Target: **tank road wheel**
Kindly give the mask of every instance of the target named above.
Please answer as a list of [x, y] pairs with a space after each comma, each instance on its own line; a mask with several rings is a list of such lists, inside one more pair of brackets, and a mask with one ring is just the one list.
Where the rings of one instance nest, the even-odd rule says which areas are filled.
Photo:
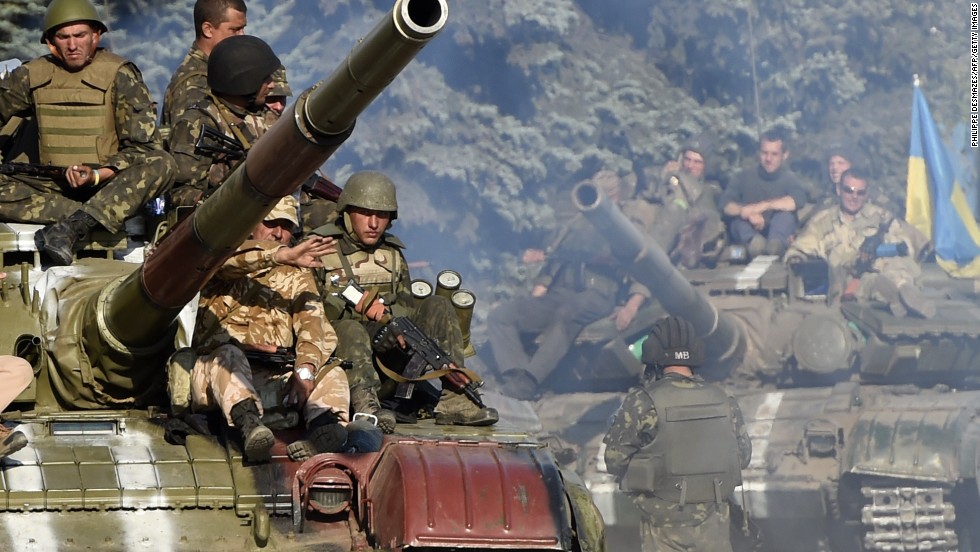
[[908, 550], [922, 550], [955, 552], [959, 549], [954, 524], [956, 517], [953, 503], [946, 500], [951, 490], [941, 487], [874, 487], [866, 486], [861, 489], [863, 495], [871, 501], [862, 508], [861, 519], [865, 530], [864, 549], [871, 551]]

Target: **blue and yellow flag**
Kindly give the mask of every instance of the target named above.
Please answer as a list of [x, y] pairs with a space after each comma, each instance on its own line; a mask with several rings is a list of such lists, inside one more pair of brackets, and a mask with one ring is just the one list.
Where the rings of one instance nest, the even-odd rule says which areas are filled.
[[918, 85], [915, 85], [911, 126], [911, 138], [906, 201], [906, 220], [930, 238], [935, 248], [938, 264], [952, 276], [968, 278], [980, 278], [980, 227], [974, 217], [965, 192], [958, 180], [953, 161], [941, 139], [925, 98]]

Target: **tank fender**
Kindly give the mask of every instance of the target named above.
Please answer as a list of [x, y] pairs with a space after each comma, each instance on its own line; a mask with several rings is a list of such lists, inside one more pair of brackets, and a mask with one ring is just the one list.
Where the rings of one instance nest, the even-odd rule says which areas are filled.
[[901, 407], [877, 408], [863, 412], [850, 432], [848, 448], [842, 466], [843, 473], [932, 481], [953, 484], [964, 478], [976, 477], [976, 454], [963, 454], [976, 446], [976, 439], [964, 438], [968, 433], [968, 426], [976, 425], [972, 418], [977, 409], [959, 401], [945, 407], [934, 397], [918, 397], [906, 396]]

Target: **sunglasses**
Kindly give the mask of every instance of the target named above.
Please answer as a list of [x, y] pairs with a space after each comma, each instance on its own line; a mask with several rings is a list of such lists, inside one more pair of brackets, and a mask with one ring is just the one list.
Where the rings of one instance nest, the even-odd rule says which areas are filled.
[[841, 184], [840, 183], [839, 187], [842, 193], [844, 193], [852, 195], [863, 196], [867, 195], [868, 191], [867, 189], [859, 189]]

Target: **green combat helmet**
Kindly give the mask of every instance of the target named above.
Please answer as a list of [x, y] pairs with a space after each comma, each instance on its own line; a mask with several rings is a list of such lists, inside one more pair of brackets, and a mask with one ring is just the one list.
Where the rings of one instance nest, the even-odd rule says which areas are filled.
[[40, 40], [42, 44], [46, 42], [51, 32], [59, 27], [69, 23], [82, 22], [89, 22], [101, 33], [108, 32], [108, 28], [101, 19], [94, 5], [88, 0], [53, 0], [46, 11], [43, 23], [43, 33]]
[[648, 365], [663, 366], [680, 365], [695, 368], [704, 363], [704, 346], [691, 323], [675, 316], [668, 316], [657, 321], [652, 328], [650, 336], [643, 344], [641, 361]]
[[262, 86], [282, 64], [269, 45], [259, 38], [249, 35], [235, 35], [222, 40], [212, 51], [208, 60], [208, 85], [215, 93], [233, 96], [251, 96], [257, 93]]
[[387, 176], [380, 172], [374, 171], [363, 171], [354, 174], [348, 179], [337, 201], [337, 209], [340, 213], [350, 206], [377, 211], [391, 212], [390, 220], [395, 220], [397, 216], [397, 203], [395, 185]]

